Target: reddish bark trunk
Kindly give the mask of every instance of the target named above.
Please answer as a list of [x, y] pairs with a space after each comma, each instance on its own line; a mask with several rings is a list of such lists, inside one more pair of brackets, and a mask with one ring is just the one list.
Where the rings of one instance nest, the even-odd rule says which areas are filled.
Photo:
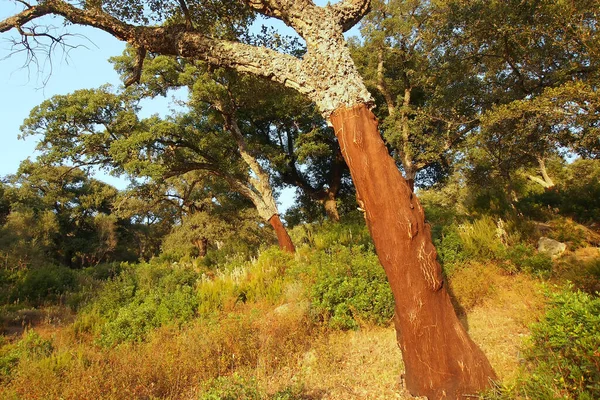
[[287, 231], [285, 227], [276, 213], [269, 219], [269, 223], [271, 224], [274, 229], [276, 233], [280, 249], [291, 253], [295, 253], [295, 248]]
[[332, 113], [331, 120], [356, 187], [359, 204], [366, 212], [366, 219], [380, 261], [384, 268], [394, 295], [398, 343], [402, 353], [405, 366], [405, 386], [411, 394], [436, 399], [446, 398], [454, 399], [486, 389], [496, 376], [484, 354], [469, 337], [457, 317], [443, 283], [441, 268], [437, 260], [437, 254], [431, 239], [430, 226], [425, 223], [423, 209], [389, 155], [379, 132], [376, 118], [365, 105], [361, 104], [351, 108], [341, 108]]

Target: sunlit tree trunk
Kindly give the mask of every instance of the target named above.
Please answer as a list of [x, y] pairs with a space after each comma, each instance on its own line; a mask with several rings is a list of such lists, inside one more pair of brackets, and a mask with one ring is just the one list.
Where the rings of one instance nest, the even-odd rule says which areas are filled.
[[469, 337], [456, 315], [445, 287], [435, 248], [432, 242], [430, 228], [425, 222], [423, 209], [389, 154], [379, 133], [377, 121], [366, 105], [360, 104], [350, 108], [340, 108], [333, 113], [331, 119], [355, 185], [379, 259], [385, 270], [394, 295], [398, 343], [401, 349], [406, 370], [405, 383], [409, 392], [433, 399], [449, 398], [456, 399], [465, 394], [474, 394], [489, 385], [496, 376], [484, 354]]
[[291, 239], [285, 227], [281, 221], [278, 214], [274, 214], [268, 221], [274, 229], [276, 233], [279, 245], [281, 249], [288, 252], [293, 253], [295, 252], [295, 248]]

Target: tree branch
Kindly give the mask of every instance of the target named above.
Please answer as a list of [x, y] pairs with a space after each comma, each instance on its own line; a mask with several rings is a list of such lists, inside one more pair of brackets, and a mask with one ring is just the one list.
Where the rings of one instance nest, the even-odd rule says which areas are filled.
[[371, 1], [369, 0], [344, 0], [329, 7], [333, 10], [336, 15], [338, 20], [342, 27], [344, 32], [348, 31], [360, 21], [364, 15], [365, 15], [370, 11]]
[[[45, 15], [58, 15], [75, 24], [94, 27], [105, 31], [137, 48], [144, 48], [149, 52], [202, 60], [215, 65], [232, 68], [236, 70], [268, 78], [305, 93], [310, 92], [311, 88], [304, 82], [296, 82], [296, 77], [301, 76], [301, 60], [289, 55], [283, 54], [273, 50], [232, 41], [217, 39], [188, 30], [185, 26], [177, 25], [162, 27], [153, 27], [137, 26], [125, 23], [98, 9], [80, 9], [62, 0], [49, 0], [27, 9], [0, 22], [0, 33], [6, 32], [14, 28], [17, 29], [27, 23]], [[277, 1], [250, 1], [254, 6], [275, 4]]]
[[125, 87], [131, 86], [132, 84], [137, 83], [139, 84], [140, 82], [142, 71], [144, 60], [146, 56], [146, 48], [141, 47], [136, 50], [136, 63], [133, 68], [132, 74], [124, 83]]

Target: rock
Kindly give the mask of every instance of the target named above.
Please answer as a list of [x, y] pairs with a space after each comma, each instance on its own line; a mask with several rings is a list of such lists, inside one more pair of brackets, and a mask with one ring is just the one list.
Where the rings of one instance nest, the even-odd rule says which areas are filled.
[[557, 241], [546, 237], [540, 237], [538, 244], [538, 252], [549, 255], [553, 260], [563, 254], [566, 250], [566, 244]]

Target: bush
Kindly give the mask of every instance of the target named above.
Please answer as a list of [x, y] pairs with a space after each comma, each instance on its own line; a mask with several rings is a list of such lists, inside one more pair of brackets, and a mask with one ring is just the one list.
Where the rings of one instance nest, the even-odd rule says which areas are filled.
[[77, 285], [77, 277], [75, 272], [67, 267], [57, 266], [47, 266], [28, 270], [23, 277], [16, 282], [12, 292], [11, 301], [26, 301], [34, 305], [39, 305], [49, 301], [56, 301], [64, 294], [75, 289]]
[[318, 224], [309, 224], [299, 225], [295, 227], [289, 232], [293, 242], [299, 246], [303, 244], [308, 245], [317, 250], [327, 250], [338, 245], [347, 247], [358, 246], [362, 246], [366, 249], [374, 249], [373, 243], [362, 216], [352, 214], [346, 217], [344, 222], [337, 223], [328, 221]]
[[210, 380], [204, 385], [208, 388], [199, 396], [199, 400], [291, 400], [303, 398], [297, 388], [289, 387], [272, 395], [267, 395], [264, 391], [260, 389], [258, 382], [252, 378], [247, 378], [236, 373], [230, 376], [220, 377]]
[[491, 217], [485, 216], [471, 223], [465, 222], [459, 226], [458, 231], [462, 244], [463, 250], [467, 257], [480, 260], [485, 260], [496, 259], [502, 251], [504, 246], [498, 235], [498, 229], [494, 221]]
[[36, 331], [30, 330], [23, 335], [20, 341], [14, 344], [8, 344], [0, 347], [0, 381], [9, 379], [12, 372], [17, 366], [22, 359], [35, 360], [50, 356], [54, 350], [54, 346], [51, 340], [43, 339]]
[[394, 313], [394, 300], [384, 271], [375, 254], [362, 252], [360, 247], [348, 248], [337, 246], [331, 249], [331, 254], [320, 252], [311, 260], [318, 269], [316, 280], [311, 291], [311, 298], [313, 310], [317, 316], [333, 328], [344, 329], [356, 329], [361, 322], [369, 322], [381, 325], [389, 323]]
[[527, 272], [535, 275], [547, 277], [552, 270], [553, 264], [551, 257], [545, 254], [538, 253], [530, 246], [523, 244], [517, 244], [517, 245], [509, 247], [506, 250], [504, 258], [510, 263], [508, 266], [509, 271], [515, 270]]
[[543, 319], [532, 327], [531, 342], [525, 353], [530, 366], [530, 374], [521, 389], [532, 397], [541, 398], [596, 399], [600, 397], [600, 298], [580, 292], [565, 292], [550, 295], [550, 307]]
[[436, 241], [436, 247], [438, 254], [438, 258], [448, 276], [452, 274], [453, 265], [461, 263], [467, 259], [467, 255], [463, 251], [463, 246], [462, 241], [457, 229], [454, 225], [443, 227], [440, 239]]
[[105, 284], [96, 297], [79, 315], [74, 327], [77, 332], [91, 332], [100, 335], [100, 344], [111, 345], [127, 341], [143, 341], [150, 330], [167, 324], [182, 324], [192, 319], [197, 313], [199, 301], [195, 291], [198, 274], [188, 268], [154, 263], [125, 267], [119, 276]]

